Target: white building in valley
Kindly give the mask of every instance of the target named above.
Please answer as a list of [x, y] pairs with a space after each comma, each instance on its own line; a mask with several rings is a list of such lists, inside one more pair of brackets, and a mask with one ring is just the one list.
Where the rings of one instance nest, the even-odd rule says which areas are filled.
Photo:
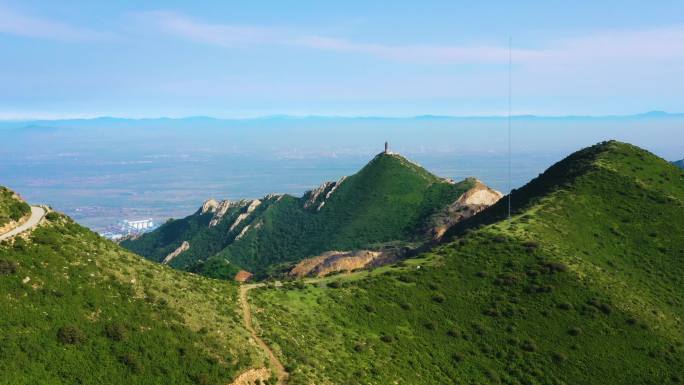
[[154, 227], [154, 223], [152, 219], [144, 219], [142, 220], [124, 220], [122, 228], [124, 231], [135, 232], [143, 232], [146, 230], [152, 229]]

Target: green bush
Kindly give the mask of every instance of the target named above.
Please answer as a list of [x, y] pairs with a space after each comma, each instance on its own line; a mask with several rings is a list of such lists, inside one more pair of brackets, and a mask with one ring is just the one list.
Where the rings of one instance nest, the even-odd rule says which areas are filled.
[[69, 325], [58, 328], [57, 337], [59, 342], [65, 344], [77, 345], [85, 341], [86, 337], [84, 333], [77, 327], [72, 325]]
[[120, 323], [110, 323], [105, 328], [105, 333], [108, 338], [117, 341], [124, 341], [128, 339], [129, 335], [129, 330], [124, 324]]
[[17, 266], [16, 262], [10, 260], [0, 259], [0, 275], [7, 275], [16, 273], [17, 271], [18, 266]]

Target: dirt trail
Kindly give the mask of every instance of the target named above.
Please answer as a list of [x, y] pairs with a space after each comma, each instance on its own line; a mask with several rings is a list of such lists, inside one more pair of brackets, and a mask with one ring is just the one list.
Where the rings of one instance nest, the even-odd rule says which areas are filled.
[[[268, 345], [259, 337], [254, 328], [252, 322], [251, 309], [248, 300], [248, 293], [251, 289], [265, 286], [261, 283], [259, 284], [242, 284], [239, 289], [239, 301], [242, 309], [244, 322], [245, 326], [257, 343], [267, 354], [272, 367], [275, 369], [277, 378], [277, 385], [283, 385], [287, 382], [288, 374], [283, 365], [275, 355]], [[238, 385], [236, 384], [249, 383], [247, 382], [238, 383], [237, 381], [243, 376], [251, 371], [248, 371], [239, 376], [233, 384]], [[263, 374], [263, 369], [253, 370], [254, 371], [259, 371]]]

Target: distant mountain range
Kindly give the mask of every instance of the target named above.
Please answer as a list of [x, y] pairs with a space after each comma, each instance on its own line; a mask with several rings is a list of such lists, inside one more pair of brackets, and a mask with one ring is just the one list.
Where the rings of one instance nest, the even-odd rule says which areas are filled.
[[676, 165], [681, 168], [684, 168], [684, 159], [678, 161], [672, 162]]
[[[399, 117], [383, 116], [362, 116], [308, 115], [275, 115], [239, 118], [224, 118], [205, 116], [138, 118], [114, 117], [107, 116], [87, 118], [41, 119], [22, 119], [0, 120], [0, 127], [53, 126], [71, 126], [75, 127], [83, 125], [91, 126], [95, 125], [146, 124], [154, 124], [175, 122], [196, 124], [201, 123], [210, 124], [214, 123], [218, 124], [227, 122], [272, 121], [360, 120], [476, 120], [507, 119], [507, 116], [495, 115], [454, 116], [450, 115], [429, 115], [423, 115]], [[513, 119], [573, 120], [590, 119], [628, 119], [651, 118], [684, 118], [684, 113], [673, 113], [662, 111], [650, 111], [645, 113], [618, 115], [537, 115], [529, 114], [512, 116]]]

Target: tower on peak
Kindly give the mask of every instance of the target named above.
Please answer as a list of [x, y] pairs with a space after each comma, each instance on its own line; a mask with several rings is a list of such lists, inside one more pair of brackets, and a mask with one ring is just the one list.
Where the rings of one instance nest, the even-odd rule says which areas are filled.
[[388, 143], [389, 142], [385, 141], [384, 148], [384, 152], [386, 155], [389, 151]]

